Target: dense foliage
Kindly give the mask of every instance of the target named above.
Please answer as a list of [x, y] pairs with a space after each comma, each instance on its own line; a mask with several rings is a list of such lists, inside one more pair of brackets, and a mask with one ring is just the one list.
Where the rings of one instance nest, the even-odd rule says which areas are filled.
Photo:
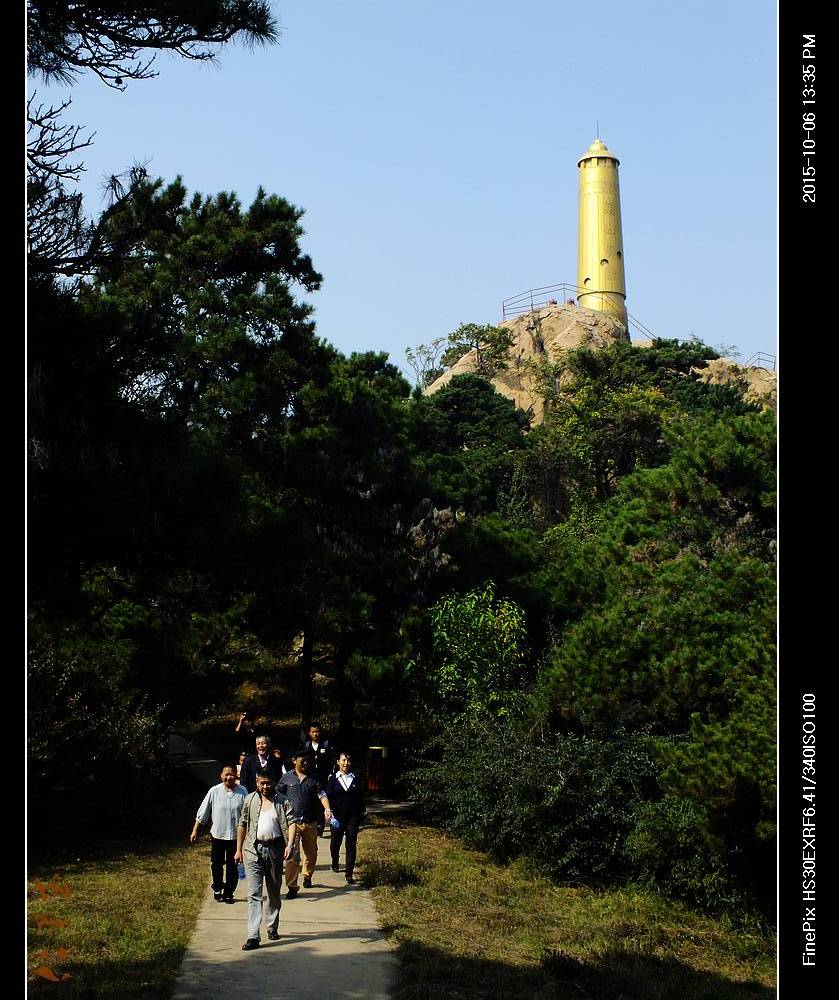
[[[66, 186], [78, 177], [85, 140], [76, 127], [61, 124], [61, 109], [30, 106], [29, 393], [29, 559], [32, 702], [29, 750], [40, 793], [98, 783], [101, 753], [120, 761], [126, 784], [154, 791], [144, 776], [158, 764], [169, 725], [187, 713], [198, 713], [231, 684], [230, 674], [258, 648], [272, 650], [303, 634], [304, 717], [311, 714], [312, 649], [318, 642], [334, 654], [343, 723], [350, 730], [358, 684], [381, 672], [398, 636], [400, 606], [411, 583], [410, 560], [401, 542], [410, 509], [422, 495], [406, 445], [408, 383], [382, 354], [343, 356], [318, 339], [297, 290], [314, 291], [322, 279], [300, 248], [302, 211], [260, 190], [248, 208], [232, 193], [189, 197], [180, 179], [167, 185], [137, 169], [112, 183], [112, 201], [97, 219], [85, 220], [80, 197]], [[233, 37], [270, 40], [275, 32], [268, 4], [238, 2], [153, 6], [128, 12], [80, 4], [31, 4], [30, 68], [48, 76], [90, 70], [114, 85], [151, 75], [141, 54], [165, 48], [199, 60]], [[74, 749], [76, 767], [53, 766], [45, 752], [56, 732]], [[144, 733], [116, 723], [132, 716]]]
[[[603, 352], [573, 351], [565, 364], [573, 379], [556, 380], [546, 424], [528, 435], [520, 448], [495, 459], [518, 469], [516, 506], [499, 490], [495, 510], [454, 531], [447, 541], [471, 587], [476, 565], [528, 617], [529, 648], [521, 639], [518, 692], [527, 705], [501, 740], [494, 738], [508, 717], [498, 706], [496, 670], [482, 667], [484, 702], [461, 712], [474, 682], [467, 674], [446, 705], [457, 717], [444, 722], [416, 777], [423, 809], [486, 849], [527, 853], [558, 877], [576, 881], [597, 876], [646, 879], [711, 910], [772, 907], [775, 785], [774, 772], [774, 418], [733, 394], [702, 384], [690, 370], [713, 354], [703, 346], [659, 342], [646, 351], [619, 345]], [[431, 610], [426, 656], [442, 683], [452, 656], [439, 622], [453, 598], [443, 596]], [[500, 664], [479, 617], [471, 635], [484, 653], [470, 653], [470, 664], [480, 664], [482, 655]], [[587, 771], [589, 795], [584, 805], [568, 774]], [[542, 817], [538, 836], [527, 834], [537, 815]]]
[[[619, 346], [599, 353], [575, 352], [543, 426], [536, 429], [480, 375], [460, 375], [432, 396], [417, 396], [384, 355], [343, 356], [317, 339], [305, 308], [293, 302], [291, 282], [313, 288], [320, 278], [297, 249], [300, 212], [263, 192], [246, 212], [233, 195], [188, 199], [182, 186], [148, 182], [108, 227], [124, 251], [78, 290], [36, 280], [30, 298], [30, 356], [33, 366], [30, 543], [35, 721], [31, 752], [42, 761], [44, 732], [62, 732], [96, 786], [101, 752], [131, 732], [135, 761], [160, 757], [162, 725], [200, 702], [206, 681], [246, 634], [269, 646], [298, 634], [331, 652], [342, 732], [348, 735], [359, 695], [417, 715], [429, 732], [414, 786], [425, 813], [504, 857], [523, 852], [555, 877], [573, 881], [643, 879], [710, 909], [766, 908], [774, 840], [774, 429], [772, 416], [690, 376], [709, 351], [662, 342], [645, 351]], [[447, 555], [431, 564], [417, 547], [417, 522], [431, 504], [460, 511], [427, 545]], [[42, 765], [35, 774], [46, 789], [68, 784], [67, 771]]]

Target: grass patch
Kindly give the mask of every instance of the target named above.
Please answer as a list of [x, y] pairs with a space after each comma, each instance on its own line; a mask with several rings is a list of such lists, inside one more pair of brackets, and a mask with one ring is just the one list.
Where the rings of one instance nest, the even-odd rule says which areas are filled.
[[363, 881], [372, 887], [382, 926], [397, 949], [400, 971], [395, 997], [402, 1000], [518, 998], [536, 990], [546, 997], [585, 997], [603, 1000], [738, 1000], [775, 998], [774, 940], [692, 913], [688, 908], [642, 890], [626, 889], [610, 891], [560, 887], [533, 873], [523, 859], [502, 867], [485, 854], [464, 848], [457, 840], [427, 827], [377, 818], [361, 833], [359, 854]]
[[[28, 950], [29, 994], [34, 997], [59, 996], [64, 1000], [88, 1000], [117, 997], [121, 1000], [164, 1000], [172, 994], [174, 979], [210, 881], [208, 840], [190, 848], [188, 836], [202, 790], [184, 777], [183, 796], [167, 819], [167, 838], [133, 836], [125, 840], [96, 840], [76, 849], [44, 850], [29, 858], [28, 893]], [[36, 968], [49, 969], [59, 977], [67, 974], [71, 978], [55, 983], [35, 973]]]

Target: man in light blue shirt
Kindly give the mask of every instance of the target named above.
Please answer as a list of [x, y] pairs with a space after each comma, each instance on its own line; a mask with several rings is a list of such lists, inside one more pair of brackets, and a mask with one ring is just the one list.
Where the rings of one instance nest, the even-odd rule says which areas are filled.
[[190, 843], [195, 843], [201, 826], [210, 825], [212, 888], [216, 902], [233, 903], [234, 892], [238, 881], [238, 868], [235, 858], [237, 839], [237, 830], [247, 792], [243, 786], [237, 784], [236, 768], [226, 764], [221, 771], [221, 782], [210, 789], [199, 807], [193, 829], [190, 836]]

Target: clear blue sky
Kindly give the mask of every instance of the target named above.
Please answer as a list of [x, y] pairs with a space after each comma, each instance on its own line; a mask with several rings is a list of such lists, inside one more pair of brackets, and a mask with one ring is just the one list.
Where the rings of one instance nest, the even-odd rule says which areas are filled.
[[[446, 334], [462, 322], [498, 322], [501, 299], [535, 286], [576, 280], [577, 161], [594, 137], [597, 119], [602, 139], [619, 156], [629, 312], [657, 334], [737, 345], [743, 361], [758, 349], [776, 353], [776, 214], [775, 5], [765, 0], [563, 3], [558, 0], [441, 0], [424, 3], [282, 0], [273, 6], [283, 30], [279, 45], [256, 50], [227, 45], [214, 67], [160, 55], [156, 80], [130, 83], [125, 93], [114, 92], [89, 75], [74, 86], [72, 116], [97, 132], [82, 184], [92, 207], [100, 206], [102, 178], [140, 161], [166, 180], [180, 174], [190, 191], [234, 190], [248, 204], [260, 184], [306, 210], [304, 247], [326, 280], [312, 297], [319, 334], [343, 351], [381, 349], [404, 366], [404, 348]], [[37, 83], [40, 95], [58, 96]]]

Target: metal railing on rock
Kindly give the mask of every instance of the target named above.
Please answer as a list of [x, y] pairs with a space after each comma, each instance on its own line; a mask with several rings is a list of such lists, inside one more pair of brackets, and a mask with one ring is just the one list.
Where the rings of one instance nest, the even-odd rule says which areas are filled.
[[[537, 310], [549, 305], [577, 305], [577, 297], [581, 294], [592, 295], [597, 294], [570, 283], [561, 283], [530, 289], [502, 301], [502, 319], [506, 320], [518, 315]], [[627, 313], [628, 324], [630, 329], [649, 339], [655, 339], [655, 335], [634, 317]]]
[[[581, 294], [591, 295], [595, 294], [582, 287], [566, 282], [531, 289], [502, 300], [502, 320], [506, 320], [518, 315], [541, 309], [549, 305], [577, 305], [577, 297]], [[733, 362], [743, 367], [761, 367], [775, 372], [777, 364], [777, 357], [759, 350], [743, 363]], [[629, 330], [651, 340], [656, 339], [656, 335], [630, 314], [627, 313]], [[696, 338], [666, 338], [688, 344]]]
[[764, 352], [758, 351], [742, 364], [742, 367], [760, 367], [774, 371], [776, 371], [777, 357]]

